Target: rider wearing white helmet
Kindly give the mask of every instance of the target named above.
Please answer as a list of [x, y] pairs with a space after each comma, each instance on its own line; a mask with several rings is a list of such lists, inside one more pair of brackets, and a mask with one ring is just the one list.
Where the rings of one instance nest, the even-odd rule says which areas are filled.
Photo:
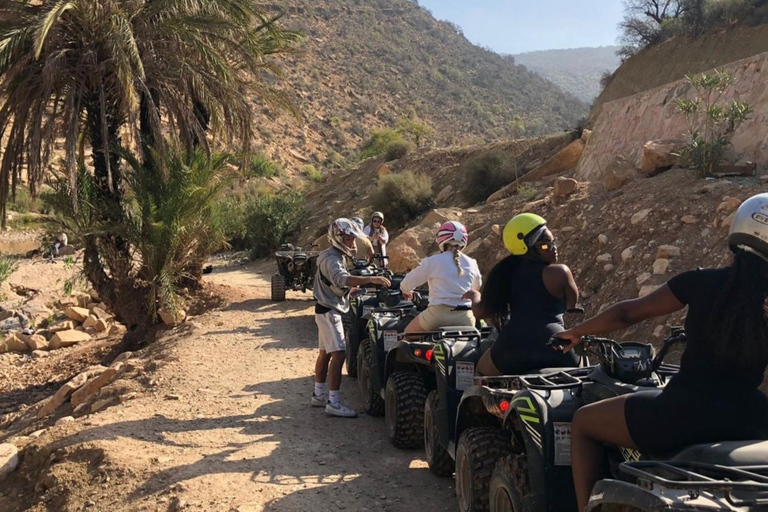
[[364, 232], [369, 238], [373, 247], [373, 253], [382, 256], [381, 265], [386, 268], [386, 254], [387, 256], [386, 246], [389, 240], [389, 236], [387, 230], [384, 225], [384, 216], [382, 212], [376, 211], [371, 216], [371, 223], [364, 228]]
[[[328, 229], [328, 237], [331, 247], [318, 255], [317, 268], [313, 289], [314, 297], [317, 302], [315, 309], [315, 319], [318, 329], [319, 353], [315, 368], [315, 383], [311, 401], [312, 406], [325, 407], [325, 412], [330, 415], [344, 417], [356, 417], [357, 413], [341, 403], [339, 394], [342, 368], [345, 356], [345, 342], [342, 315], [348, 311], [350, 306], [349, 297], [350, 288], [367, 284], [390, 286], [389, 280], [379, 276], [351, 276], [348, 271], [345, 259], [353, 256], [357, 249], [357, 241], [370, 246], [368, 239], [356, 223], [346, 218], [335, 219]], [[327, 393], [325, 388], [326, 378], [329, 382], [329, 389]]]
[[472, 290], [479, 290], [482, 284], [481, 276], [476, 260], [460, 252], [467, 246], [468, 236], [466, 228], [460, 222], [450, 221], [442, 224], [436, 235], [436, 240], [440, 253], [424, 259], [418, 267], [407, 274], [401, 283], [401, 291], [408, 298], [416, 287], [428, 282], [429, 290], [429, 307], [418, 316], [406, 327], [405, 332], [433, 331], [445, 326], [475, 326], [475, 320], [471, 308], [471, 302], [463, 298], [464, 294]]
[[768, 439], [768, 398], [759, 390], [768, 362], [768, 322], [765, 308], [768, 295], [768, 194], [762, 193], [750, 198], [739, 207], [731, 224], [728, 243], [735, 256], [730, 267], [687, 271], [678, 275], [650, 294], [638, 299], [621, 302], [579, 325], [557, 335], [572, 342], [566, 351], [579, 343], [586, 334], [603, 334], [622, 329], [647, 319], [672, 313], [689, 306], [685, 324], [687, 343], [682, 355], [679, 373], [660, 391], [636, 393], [608, 399], [583, 407], [577, 411], [572, 424], [572, 465], [579, 510], [586, 508], [593, 485], [600, 478], [603, 444], [639, 449], [641, 453], [670, 453], [689, 445], [753, 439]]

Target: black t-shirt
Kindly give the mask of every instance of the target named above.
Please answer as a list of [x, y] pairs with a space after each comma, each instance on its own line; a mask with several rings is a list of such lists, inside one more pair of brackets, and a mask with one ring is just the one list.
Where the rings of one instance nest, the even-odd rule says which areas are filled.
[[710, 320], [719, 313], [715, 309], [717, 300], [727, 281], [729, 269], [702, 269], [685, 272], [676, 276], [668, 282], [668, 286], [679, 301], [689, 307], [685, 323], [687, 338], [687, 346], [682, 356], [679, 378], [693, 384], [707, 382], [719, 385], [729, 385], [757, 387], [762, 383], [766, 366], [765, 362], [757, 361], [747, 366], [741, 362], [739, 357], [718, 356], [714, 350], [715, 342], [710, 331]]

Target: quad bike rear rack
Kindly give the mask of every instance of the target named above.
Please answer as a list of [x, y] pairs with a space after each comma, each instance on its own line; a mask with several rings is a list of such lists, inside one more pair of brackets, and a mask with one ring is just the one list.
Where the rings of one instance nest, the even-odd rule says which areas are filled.
[[[634, 462], [624, 462], [619, 465], [621, 471], [638, 479], [640, 483], [650, 488], [653, 483], [663, 488], [687, 491], [691, 498], [697, 498], [702, 492], [721, 493], [729, 503], [735, 507], [761, 506], [768, 505], [768, 466], [726, 466], [696, 462], [674, 461], [638, 461]], [[757, 493], [749, 497], [736, 497], [733, 492], [748, 493]]]

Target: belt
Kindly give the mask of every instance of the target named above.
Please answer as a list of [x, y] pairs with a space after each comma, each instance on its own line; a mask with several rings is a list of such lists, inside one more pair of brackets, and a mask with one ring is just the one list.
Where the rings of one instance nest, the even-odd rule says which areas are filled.
[[473, 307], [464, 305], [458, 305], [453, 308], [453, 310], [458, 311], [471, 311]]

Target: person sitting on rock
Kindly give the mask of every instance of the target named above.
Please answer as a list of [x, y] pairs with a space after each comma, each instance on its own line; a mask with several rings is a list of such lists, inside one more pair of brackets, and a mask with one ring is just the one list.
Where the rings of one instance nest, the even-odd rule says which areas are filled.
[[400, 288], [404, 297], [410, 299], [415, 288], [427, 282], [429, 289], [429, 307], [411, 321], [405, 329], [406, 333], [434, 331], [441, 327], [456, 326], [475, 326], [475, 318], [472, 312], [470, 300], [462, 298], [467, 292], [479, 290], [482, 284], [482, 278], [476, 260], [460, 252], [467, 246], [468, 234], [466, 229], [460, 222], [450, 221], [442, 224], [437, 233], [436, 240], [440, 253], [424, 259], [418, 267], [407, 274], [402, 280]]
[[378, 255], [380, 257], [379, 264], [383, 267], [387, 267], [387, 255], [386, 246], [389, 240], [389, 236], [387, 230], [383, 225], [384, 217], [383, 213], [376, 211], [371, 215], [371, 223], [364, 228], [364, 232], [369, 238], [373, 247], [374, 255]]
[[546, 345], [553, 334], [564, 331], [563, 314], [577, 305], [579, 293], [571, 271], [566, 265], [558, 264], [558, 253], [552, 232], [547, 228], [545, 219], [532, 213], [525, 213], [516, 216], [507, 223], [503, 232], [504, 245], [511, 254], [495, 265], [488, 275], [481, 293], [472, 290], [464, 296], [472, 301], [474, 314], [480, 319], [489, 319], [500, 332], [498, 338], [491, 348], [482, 355], [477, 367], [478, 375], [516, 375], [528, 373], [532, 370], [548, 367], [576, 367], [579, 359], [573, 354], [563, 354], [552, 350]]

